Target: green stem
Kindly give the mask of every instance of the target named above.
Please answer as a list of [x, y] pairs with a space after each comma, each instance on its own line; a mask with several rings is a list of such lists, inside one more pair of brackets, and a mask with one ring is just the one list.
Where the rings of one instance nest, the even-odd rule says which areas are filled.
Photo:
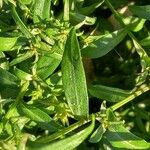
[[142, 94], [150, 90], [150, 87], [146, 85], [143, 85], [139, 87], [139, 89], [132, 94], [130, 96], [119, 102], [110, 107], [113, 111], [114, 111], [119, 108], [126, 104], [127, 103], [131, 101]]

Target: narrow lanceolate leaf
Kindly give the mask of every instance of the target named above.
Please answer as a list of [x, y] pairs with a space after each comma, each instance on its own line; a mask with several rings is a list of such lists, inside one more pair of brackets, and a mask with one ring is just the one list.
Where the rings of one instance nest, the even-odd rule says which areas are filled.
[[138, 32], [139, 31], [143, 28], [146, 21], [146, 19], [141, 19], [137, 17], [130, 16], [125, 18], [124, 17], [123, 22], [124, 22], [127, 27], [128, 25], [128, 29], [134, 32]]
[[43, 20], [51, 18], [50, 17], [50, 12], [51, 0], [36, 0], [34, 6], [33, 17], [34, 23], [40, 22], [40, 20]]
[[103, 124], [101, 124], [94, 132], [91, 136], [89, 140], [89, 142], [94, 143], [96, 143], [100, 141], [102, 137], [106, 130]]
[[129, 10], [134, 14], [141, 18], [147, 19], [150, 20], [150, 5], [147, 5], [143, 6], [129, 6]]
[[29, 80], [27, 81], [32, 80], [32, 75], [25, 72], [15, 67], [13, 70], [14, 74], [21, 80]]
[[92, 122], [90, 126], [75, 134], [62, 140], [61, 140], [51, 143], [44, 144], [40, 143], [28, 142], [28, 144], [29, 150], [58, 150], [56, 149], [61, 150], [71, 150], [75, 148], [83, 142], [90, 134], [93, 130], [95, 125], [95, 119], [93, 116]]
[[17, 95], [19, 91], [19, 86], [18, 86], [20, 82], [18, 78], [14, 75], [7, 71], [1, 68], [0, 69], [0, 94], [2, 98], [8, 98], [12, 97], [10, 98], [15, 98]]
[[136, 149], [136, 150], [140, 149], [144, 150], [142, 149], [148, 149], [150, 148], [150, 144], [148, 143], [144, 140], [136, 136], [130, 132], [124, 127], [122, 123], [113, 122], [109, 124], [108, 129], [108, 130], [105, 135], [107, 140], [108, 140], [113, 147], [119, 149], [119, 148], [126, 149], [132, 149], [130, 150]]
[[51, 54], [48, 56], [49, 55], [42, 56], [39, 60], [37, 64], [37, 73], [40, 78], [44, 80], [53, 73], [60, 63], [61, 61], [61, 59], [57, 59], [53, 57], [53, 54]]
[[97, 40], [89, 44], [87, 47], [83, 48], [81, 52], [82, 52], [82, 56], [92, 58], [96, 58], [101, 57], [105, 55], [109, 52], [114, 49], [114, 47], [118, 45], [124, 38], [127, 34], [127, 31], [124, 29], [120, 29], [122, 30], [118, 30], [114, 32], [101, 37]]
[[55, 132], [62, 128], [60, 125], [53, 120], [52, 119], [47, 113], [36, 107], [23, 104], [24, 103], [20, 103], [17, 107], [18, 111], [20, 114], [25, 116], [30, 119], [30, 120], [35, 122], [42, 128], [50, 131], [51, 132]]
[[86, 25], [93, 25], [95, 23], [96, 19], [95, 17], [90, 17], [77, 13], [70, 13], [70, 21], [74, 24], [79, 24], [79, 23], [83, 25], [85, 24]]
[[89, 111], [88, 108], [89, 108], [88, 103], [88, 96], [86, 82], [85, 74], [81, 58], [80, 50], [78, 41], [76, 35], [75, 29], [71, 29], [68, 38], [66, 42], [65, 49], [62, 62], [62, 80], [63, 82], [66, 99], [71, 110], [74, 115], [79, 116], [88, 116]]
[[13, 89], [18, 88], [19, 80], [18, 78], [9, 72], [1, 68], [0, 69], [0, 93], [2, 89], [3, 90], [6, 90], [6, 88], [13, 88], [11, 89], [15, 88]]
[[[42, 54], [37, 63], [37, 73], [40, 78], [44, 80], [53, 73], [60, 63], [62, 59], [63, 51], [64, 50], [60, 50], [60, 49], [56, 44], [53, 49], [54, 49], [54, 52], [48, 52], [44, 54]], [[49, 50], [48, 48], [47, 50]]]
[[122, 100], [129, 96], [131, 93], [132, 92], [127, 91], [117, 88], [109, 87], [101, 85], [92, 85], [88, 87], [88, 90], [91, 95], [95, 97], [99, 98], [103, 100], [106, 100], [112, 102], [117, 102]]
[[140, 41], [140, 44], [143, 46], [150, 46], [150, 36], [149, 36], [145, 38]]
[[51, 121], [52, 120], [50, 116], [38, 108], [31, 106], [26, 105], [25, 107], [25, 105], [21, 103], [21, 105], [20, 103], [18, 109], [21, 114], [23, 114], [32, 120], [36, 122], [43, 123], [41, 122], [47, 123]]
[[16, 10], [14, 5], [12, 5], [11, 8], [11, 13], [14, 20], [17, 25], [23, 34], [28, 38], [32, 38], [32, 34], [30, 33], [25, 25], [20, 18]]
[[59, 131], [54, 133], [55, 134], [50, 134], [52, 135], [48, 136], [41, 138], [38, 139], [34, 142], [47, 143], [48, 143], [61, 137], [64, 135], [65, 135], [74, 130], [78, 128], [82, 125], [83, 125], [84, 121], [85, 120], [80, 120], [82, 121], [78, 121], [78, 122], [71, 125], [70, 126]]
[[0, 37], [0, 51], [11, 51], [13, 47], [14, 47], [17, 41], [18, 37]]
[[17, 64], [27, 59], [32, 57], [34, 55], [34, 51], [27, 51], [27, 52], [18, 56], [18, 57], [11, 61], [9, 65], [12, 66]]

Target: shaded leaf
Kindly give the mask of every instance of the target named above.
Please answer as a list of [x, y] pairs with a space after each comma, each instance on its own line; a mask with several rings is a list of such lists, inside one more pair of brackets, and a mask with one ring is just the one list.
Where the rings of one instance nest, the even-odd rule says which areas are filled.
[[95, 23], [96, 19], [97, 18], [91, 17], [89, 17], [81, 14], [75, 13], [70, 13], [70, 20], [73, 24], [77, 24], [80, 23], [81, 25], [85, 25], [83, 24], [88, 25], [93, 25]]
[[83, 142], [90, 134], [93, 130], [95, 125], [95, 119], [93, 116], [92, 122], [90, 126], [75, 134], [71, 136], [61, 140], [57, 141], [53, 143], [41, 144], [43, 143], [35, 143], [30, 141], [29, 143], [28, 141], [28, 144], [29, 150], [50, 150], [48, 149], [55, 150], [57, 149], [62, 150], [71, 150], [75, 148]]
[[14, 75], [7, 71], [1, 68], [0, 69], [0, 94], [2, 98], [16, 98], [17, 95], [19, 91], [19, 86], [20, 82], [18, 78]]
[[99, 0], [98, 2], [94, 3], [89, 6], [83, 7], [79, 9], [79, 12], [84, 15], [89, 15], [94, 12], [96, 8], [97, 8], [101, 5], [103, 4], [104, 0]]
[[117, 88], [109, 87], [101, 85], [92, 85], [88, 87], [88, 90], [91, 95], [98, 98], [109, 101], [113, 102], [117, 102], [122, 100], [129, 96], [131, 93], [132, 92], [127, 91]]
[[150, 36], [147, 37], [140, 41], [140, 44], [143, 46], [150, 46]]
[[107, 140], [109, 141], [111, 145], [115, 148], [132, 149], [132, 150], [134, 149], [138, 150], [139, 149], [146, 149], [150, 148], [150, 144], [148, 143], [144, 140], [136, 136], [130, 132], [124, 127], [122, 123], [114, 122], [113, 122], [109, 124], [108, 129], [108, 130], [105, 135]]
[[17, 64], [21, 62], [27, 60], [25, 59], [31, 58], [34, 54], [36, 52], [32, 51], [28, 51], [25, 53], [20, 55], [14, 59], [10, 62], [10, 66], [16, 65]]
[[32, 34], [30, 33], [28, 29], [22, 21], [19, 16], [15, 8], [16, 7], [12, 5], [11, 8], [11, 13], [13, 18], [15, 22], [18, 26], [23, 34], [28, 38], [33, 38]]
[[14, 89], [18, 88], [19, 80], [18, 78], [9, 72], [1, 68], [0, 69], [0, 90], [4, 90], [6, 88], [13, 88], [11, 89], [15, 88]]
[[150, 5], [147, 5], [143, 6], [129, 6], [130, 11], [134, 14], [141, 18], [147, 19], [150, 20]]
[[74, 130], [78, 128], [82, 125], [84, 121], [82, 120], [69, 126], [68, 127], [61, 130], [53, 134], [52, 135], [37, 139], [35, 142], [46, 143], [48, 143], [65, 135], [66, 134], [67, 134]]
[[114, 47], [118, 45], [124, 38], [127, 34], [127, 31], [125, 29], [121, 29], [121, 30], [116, 31], [112, 33], [105, 35], [101, 37], [97, 40], [92, 43], [91, 43], [86, 47], [84, 49], [83, 47], [81, 52], [82, 56], [92, 58], [96, 58], [101, 57], [105, 55], [109, 52], [114, 49]]
[[88, 111], [89, 106], [88, 101], [88, 95], [87, 91], [86, 80], [83, 66], [81, 58], [80, 50], [78, 41], [76, 35], [75, 29], [71, 29], [68, 38], [66, 42], [65, 49], [62, 62], [62, 78], [65, 94], [68, 104], [73, 114], [77, 116], [88, 116], [89, 110]]
[[8, 66], [8, 61], [4, 53], [5, 52], [0, 51], [0, 68], [8, 70], [6, 69], [10, 68]]
[[139, 79], [137, 77], [138, 81], [137, 79], [137, 85], [139, 85], [143, 83], [147, 78], [150, 67], [150, 58], [146, 52], [141, 46], [138, 42], [133, 39], [132, 38], [133, 42], [134, 46], [135, 46], [136, 50], [140, 57], [140, 61], [142, 69], [141, 72], [141, 76], [140, 74]]

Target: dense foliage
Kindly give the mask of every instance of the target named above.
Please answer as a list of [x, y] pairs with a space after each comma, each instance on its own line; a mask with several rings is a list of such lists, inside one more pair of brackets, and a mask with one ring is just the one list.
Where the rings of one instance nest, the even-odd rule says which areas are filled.
[[149, 94], [150, 86], [149, 80], [150, 70], [150, 6], [148, 1], [112, 0], [0, 0], [0, 121], [0, 150], [46, 150], [93, 149], [107, 150], [124, 149], [150, 149], [150, 111]]

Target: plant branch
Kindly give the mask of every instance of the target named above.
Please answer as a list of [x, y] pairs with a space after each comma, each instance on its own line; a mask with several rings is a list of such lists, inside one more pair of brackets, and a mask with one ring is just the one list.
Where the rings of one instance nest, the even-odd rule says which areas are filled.
[[114, 112], [116, 110], [127, 103], [131, 101], [142, 94], [150, 90], [150, 87], [149, 86], [144, 84], [145, 85], [141, 85], [137, 91], [136, 91], [132, 94], [123, 100], [117, 103], [110, 107]]

